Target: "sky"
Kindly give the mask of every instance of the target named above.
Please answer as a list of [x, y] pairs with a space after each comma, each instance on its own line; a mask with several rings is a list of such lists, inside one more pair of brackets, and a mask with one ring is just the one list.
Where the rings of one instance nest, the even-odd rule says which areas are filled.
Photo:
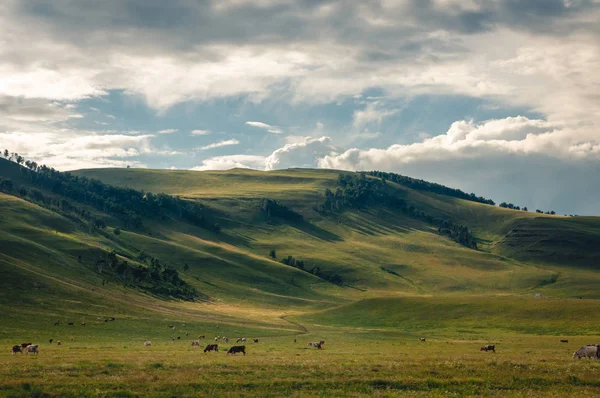
[[61, 170], [103, 167], [140, 167], [191, 170], [217, 170], [243, 167], [269, 171], [294, 167], [390, 171], [439, 183], [531, 209], [554, 210], [561, 214], [600, 215], [600, 4], [600, 0], [365, 0], [361, 1], [279, 0], [78, 0], [3, 0], [0, 4], [0, 147]]

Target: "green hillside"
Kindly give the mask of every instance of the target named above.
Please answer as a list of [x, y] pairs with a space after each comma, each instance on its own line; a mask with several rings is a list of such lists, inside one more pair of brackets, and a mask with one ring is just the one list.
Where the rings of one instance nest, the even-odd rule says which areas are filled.
[[[556, 362], [566, 353], [553, 352], [554, 336], [568, 336], [580, 345], [596, 334], [600, 323], [600, 272], [600, 218], [554, 216], [501, 208], [469, 199], [434, 192], [426, 185], [412, 186], [372, 176], [337, 171], [296, 169], [266, 172], [239, 169], [207, 172], [133, 169], [80, 170], [66, 175], [38, 167], [34, 171], [0, 158], [0, 322], [0, 341], [8, 346], [17, 339], [46, 342], [50, 337], [71, 341], [72, 349], [82, 349], [80, 357], [73, 350], [67, 360], [76, 367], [83, 358], [105, 369], [95, 358], [107, 346], [111, 350], [104, 361], [135, 361], [119, 371], [133, 378], [137, 371], [183, 370], [187, 376], [181, 395], [198, 393], [190, 375], [196, 359], [184, 365], [166, 348], [182, 339], [188, 347], [191, 336], [257, 336], [271, 343], [256, 349], [268, 361], [272, 357], [290, 367], [282, 374], [270, 363], [255, 363], [280, 384], [247, 384], [243, 379], [221, 380], [216, 369], [211, 377], [220, 380], [218, 396], [228, 390], [228, 383], [234, 383], [239, 392], [288, 394], [296, 385], [343, 394], [374, 394], [370, 368], [359, 368], [349, 390], [341, 384], [305, 385], [291, 357], [309, 355], [304, 344], [290, 348], [291, 338], [334, 341], [325, 366], [331, 374], [344, 374], [344, 363], [356, 362], [349, 354], [367, 342], [393, 367], [393, 350], [419, 351], [415, 338], [423, 336], [450, 344], [481, 344], [487, 341], [512, 341], [511, 356], [516, 359], [527, 342], [535, 342], [534, 336], [543, 336], [544, 348]], [[495, 372], [491, 363], [481, 374], [482, 384], [475, 387], [468, 378], [432, 382], [426, 370], [416, 370], [414, 384], [384, 384], [414, 391], [434, 390], [476, 394], [488, 389], [536, 388], [503, 372], [503, 385], [485, 384]], [[61, 382], [50, 389], [57, 395], [69, 390], [87, 394], [98, 388], [95, 377], [82, 376], [85, 383], [75, 386], [60, 368]], [[146, 360], [128, 358], [124, 349], [149, 339], [165, 348], [140, 353]], [[18, 391], [23, 380], [0, 372], [0, 379], [8, 380], [8, 391]], [[367, 357], [373, 352], [366, 348], [355, 353], [375, 367], [380, 365]], [[481, 369], [480, 359], [468, 357], [466, 368]], [[177, 386], [158, 384], [155, 392], [177, 391]], [[129, 378], [137, 394], [144, 394], [144, 384]], [[120, 391], [112, 381], [102, 381], [105, 391]], [[570, 391], [570, 380], [554, 384], [560, 391]], [[459, 347], [451, 347], [444, 355], [459, 355]], [[538, 378], [547, 371], [536, 368], [531, 377]], [[428, 369], [425, 358], [414, 369]], [[583, 396], [591, 385], [581, 384]]]

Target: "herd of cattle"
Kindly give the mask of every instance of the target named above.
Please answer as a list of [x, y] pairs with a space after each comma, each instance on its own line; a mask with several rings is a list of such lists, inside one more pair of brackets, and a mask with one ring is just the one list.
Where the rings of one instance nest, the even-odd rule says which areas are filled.
[[[600, 359], [600, 345], [590, 344], [582, 347], [573, 353], [573, 358], [589, 358]], [[13, 354], [19, 353], [34, 354], [39, 354], [39, 344], [23, 343], [22, 344], [13, 346], [11, 352]], [[246, 356], [246, 348], [244, 344], [230, 347], [226, 354], [232, 354], [241, 353]], [[219, 349], [218, 343], [210, 343], [204, 348], [204, 353], [213, 351], [218, 353]], [[309, 342], [307, 346], [313, 348], [322, 349], [325, 342], [324, 340]], [[480, 351], [490, 351], [496, 353], [494, 344], [481, 346]], [[199, 335], [197, 340], [192, 340], [191, 347], [200, 347], [200, 340], [205, 338], [205, 335]], [[214, 338], [215, 342], [222, 341], [226, 343], [230, 340], [225, 336], [218, 336]], [[236, 343], [246, 343], [246, 337], [241, 337], [236, 339]], [[144, 342], [144, 347], [152, 347], [152, 342], [148, 340]], [[104, 322], [111, 322], [117, 320], [113, 317], [104, 319]], [[419, 342], [426, 342], [426, 337], [420, 337]], [[258, 338], [252, 339], [254, 343], [260, 343]], [[568, 343], [567, 339], [561, 339], [560, 343]], [[61, 321], [56, 321], [53, 326], [59, 326]], [[67, 326], [74, 326], [74, 322], [68, 322]], [[57, 346], [62, 346], [61, 341], [57, 341]], [[170, 329], [175, 330], [175, 326], [169, 325]], [[86, 325], [86, 322], [81, 322], [82, 327]], [[53, 344], [53, 339], [49, 339], [49, 343]], [[184, 334], [189, 337], [189, 332]], [[172, 335], [171, 340], [176, 340]], [[100, 317], [96, 320], [101, 322]], [[178, 335], [177, 340], [182, 338]], [[293, 342], [296, 343], [296, 338]]]
[[[239, 346], [232, 346], [227, 352], [227, 354], [232, 354], [241, 353], [246, 356], [246, 348], [244, 344]], [[205, 346], [204, 353], [213, 351], [215, 352], [219, 352], [219, 347], [217, 343], [211, 343]], [[309, 342], [308, 345], [310, 347], [316, 348], [320, 350], [326, 342], [323, 340], [316, 342]], [[204, 338], [204, 335], [200, 335], [197, 340], [193, 340], [191, 344], [192, 347], [200, 347], [200, 342], [199, 340]], [[230, 338], [226, 337], [216, 336], [215, 341], [223, 340], [224, 342], [228, 342]], [[247, 339], [245, 337], [241, 337], [236, 340], [236, 343], [245, 343]], [[144, 347], [152, 347], [152, 342], [148, 340], [144, 342]], [[254, 343], [258, 343], [260, 339], [254, 338], [253, 341]], [[294, 339], [294, 343], [297, 341]]]

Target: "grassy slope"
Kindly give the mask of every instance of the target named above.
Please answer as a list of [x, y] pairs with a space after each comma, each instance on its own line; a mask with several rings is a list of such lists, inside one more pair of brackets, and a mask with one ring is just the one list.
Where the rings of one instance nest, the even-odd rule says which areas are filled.
[[[231, 241], [261, 256], [274, 247], [280, 255], [292, 255], [305, 259], [310, 263], [340, 272], [351, 286], [381, 294], [399, 293], [482, 292], [487, 291], [522, 292], [529, 289], [541, 289], [563, 295], [584, 295], [597, 297], [592, 288], [599, 278], [588, 269], [595, 264], [600, 254], [600, 220], [596, 218], [567, 218], [505, 209], [409, 189], [395, 184], [398, 194], [429, 214], [448, 218], [469, 226], [480, 241], [480, 252], [472, 251], [432, 233], [430, 227], [418, 221], [381, 209], [358, 212], [349, 210], [342, 214], [323, 217], [312, 210], [327, 187], [334, 189], [338, 171], [295, 169], [271, 172], [235, 169], [228, 171], [200, 172], [128, 169], [110, 170], [80, 170], [78, 174], [96, 178], [108, 183], [146, 190], [159, 186], [167, 192], [199, 199], [221, 213], [228, 232], [238, 240]], [[303, 215], [309, 222], [304, 225], [268, 224], [255, 215], [260, 197], [276, 198]], [[517, 239], [512, 235], [523, 229], [536, 231], [542, 238]], [[559, 276], [557, 283], [547, 284], [554, 274]], [[558, 247], [555, 242], [563, 240], [564, 245]], [[563, 255], [557, 256], [557, 246]]]
[[[193, 396], [198, 394], [313, 395], [457, 395], [513, 394], [589, 396], [597, 391], [596, 363], [566, 363], [575, 348], [596, 340], [600, 309], [597, 271], [591, 266], [597, 254], [598, 219], [553, 217], [507, 210], [397, 187], [399, 194], [429, 213], [450, 218], [470, 226], [481, 241], [482, 251], [472, 251], [434, 233], [428, 225], [381, 208], [324, 217], [311, 209], [326, 187], [334, 187], [338, 172], [312, 170], [200, 172], [121, 169], [77, 171], [113, 184], [200, 199], [217, 214], [224, 233], [217, 234], [171, 220], [160, 222], [148, 220], [143, 231], [124, 231], [117, 237], [110, 232], [119, 223], [107, 216], [108, 233], [91, 233], [76, 222], [15, 197], [0, 194], [0, 322], [0, 343], [6, 346], [23, 339], [43, 343], [39, 359], [0, 352], [0, 395], [28, 396], [43, 391], [53, 394], [80, 396], [130, 395]], [[134, 256], [140, 249], [181, 270], [185, 262], [192, 268], [183, 278], [211, 299], [207, 302], [190, 303], [161, 299], [111, 283], [104, 286], [92, 263], [100, 251], [116, 249]], [[189, 340], [198, 334], [261, 337], [260, 345], [249, 345], [249, 356], [233, 359], [223, 354], [199, 355], [189, 347]], [[343, 275], [345, 286], [338, 287], [268, 259], [266, 253], [274, 247], [280, 258], [289, 254]], [[277, 198], [304, 215], [306, 222], [291, 224], [262, 218], [257, 209], [261, 197]], [[17, 169], [0, 161], [0, 175], [24, 184]], [[496, 356], [478, 352], [479, 345], [494, 341], [500, 349]], [[327, 339], [325, 351], [308, 350], [305, 342]], [[426, 335], [437, 349], [425, 350], [415, 337]], [[63, 348], [44, 344], [50, 337], [66, 342]], [[518, 235], [525, 229], [554, 239]], [[66, 321], [86, 322], [87, 326], [64, 327]], [[570, 344], [559, 345], [557, 335], [568, 337]], [[145, 339], [154, 341], [151, 350], [140, 346]], [[104, 323], [103, 317], [117, 316], [117, 322]], [[554, 297], [533, 299], [534, 292]], [[557, 250], [556, 240], [570, 243]], [[182, 341], [170, 342], [170, 336], [182, 336]], [[556, 253], [570, 253], [568, 257], [556, 259]], [[58, 318], [64, 325], [52, 326]], [[567, 299], [583, 295], [585, 300]], [[76, 259], [82, 253], [83, 265]]]

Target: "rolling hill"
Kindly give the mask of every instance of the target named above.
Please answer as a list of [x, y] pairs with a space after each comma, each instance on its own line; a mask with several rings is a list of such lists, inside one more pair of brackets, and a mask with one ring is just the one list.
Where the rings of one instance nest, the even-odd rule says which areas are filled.
[[[44, 325], [54, 320], [105, 317], [115, 313], [136, 320], [140, 328], [149, 328], [154, 319], [183, 319], [205, 325], [221, 323], [237, 328], [261, 328], [276, 333], [297, 328], [281, 315], [303, 315], [340, 308], [361, 309], [361, 300], [414, 300], [419, 297], [528, 297], [535, 294], [566, 298], [599, 298], [600, 273], [596, 269], [600, 255], [600, 218], [554, 216], [511, 210], [364, 175], [328, 170], [295, 169], [267, 172], [240, 169], [206, 172], [134, 169], [93, 169], [65, 174], [32, 170], [0, 158], [0, 177], [13, 185], [0, 194], [0, 259], [5, 277], [0, 283], [2, 313], [19, 330], [41, 319], [24, 321], [20, 313], [42, 314]], [[77, 191], [79, 185], [111, 195], [126, 195], [130, 207], [114, 207], [119, 200], [98, 202], [90, 191]], [[323, 207], [329, 190], [332, 194], [328, 210]], [[135, 227], [131, 220], [140, 215]]]

